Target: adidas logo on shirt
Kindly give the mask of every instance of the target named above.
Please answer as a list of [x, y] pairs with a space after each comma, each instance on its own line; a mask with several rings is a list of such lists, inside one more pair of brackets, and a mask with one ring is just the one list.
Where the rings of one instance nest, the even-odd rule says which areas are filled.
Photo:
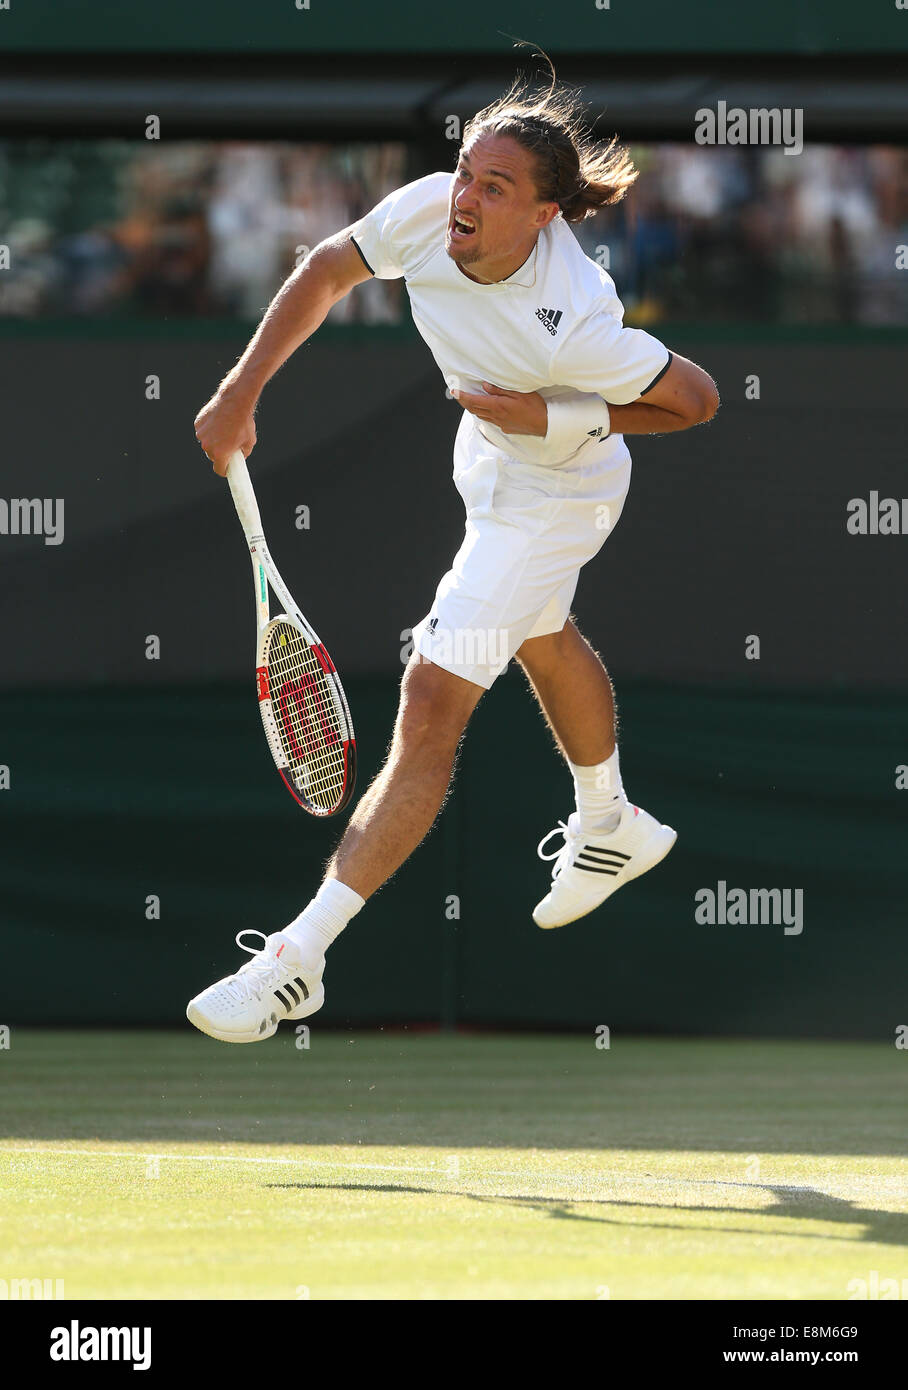
[[550, 333], [554, 336], [557, 334], [558, 326], [563, 314], [562, 310], [555, 310], [551, 309], [537, 308], [536, 315]]

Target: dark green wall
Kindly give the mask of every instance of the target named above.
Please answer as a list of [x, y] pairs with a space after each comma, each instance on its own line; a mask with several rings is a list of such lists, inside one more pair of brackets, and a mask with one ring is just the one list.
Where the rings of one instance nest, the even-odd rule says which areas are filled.
[[241, 0], [157, 0], [154, 4], [103, 0], [15, 0], [1, 16], [0, 43], [6, 51], [159, 52], [378, 52], [391, 54], [421, 52], [499, 52], [508, 47], [510, 36], [529, 38], [553, 52], [721, 52], [816, 53], [882, 52], [908, 47], [905, 17], [890, 0], [868, 7], [841, 0], [767, 0], [761, 4], [714, 3], [680, 4], [675, 0], [650, 0], [646, 5], [621, 0], [599, 9], [595, 0], [573, 0], [555, 7], [540, 0], [463, 1], [457, 7], [377, 3], [372, 0], [309, 0], [309, 9], [297, 9], [294, 0], [269, 0], [253, 7]]
[[[667, 862], [580, 924], [544, 934], [529, 915], [547, 885], [547, 868], [535, 856], [536, 841], [571, 809], [570, 785], [519, 675], [513, 668], [481, 702], [465, 743], [455, 793], [433, 834], [393, 882], [366, 907], [330, 952], [327, 1003], [315, 1024], [400, 1021], [559, 1025], [673, 1033], [845, 1035], [890, 1038], [904, 1016], [905, 797], [895, 786], [895, 765], [908, 759], [904, 700], [620, 685], [623, 772], [630, 796], [679, 829], [679, 843]], [[342, 822], [318, 822], [295, 807], [270, 766], [250, 685], [241, 687], [0, 696], [3, 760], [11, 763], [11, 787], [0, 794], [1, 1023], [180, 1023], [186, 999], [241, 960], [232, 935], [245, 927], [279, 928], [309, 899]], [[731, 887], [802, 888], [805, 931], [786, 937], [781, 926], [696, 925], [694, 894], [722, 879]], [[396, 703], [394, 680], [349, 682], [365, 782], [384, 754]], [[144, 917], [148, 894], [161, 898], [160, 921]], [[460, 921], [445, 918], [449, 895], [460, 898]]]
[[[630, 442], [635, 466], [628, 502], [614, 534], [581, 577], [575, 611], [620, 678], [783, 687], [908, 689], [903, 596], [907, 535], [850, 535], [846, 529], [850, 499], [904, 495], [904, 332], [845, 334], [821, 327], [799, 337], [739, 325], [734, 335], [669, 326], [661, 331], [669, 346], [701, 363], [717, 379], [724, 405], [707, 428]], [[249, 328], [222, 339], [163, 326], [168, 336], [64, 337], [51, 331], [0, 339], [4, 392], [18, 407], [5, 418], [0, 497], [65, 498], [65, 542], [51, 547], [34, 537], [0, 538], [0, 581], [7, 600], [0, 608], [0, 685], [159, 683], [243, 680], [249, 667], [254, 624], [242, 538], [225, 485], [213, 477], [191, 431], [194, 415], [241, 350]], [[391, 676], [400, 671], [401, 632], [421, 620], [463, 536], [463, 507], [451, 481], [451, 447], [460, 414], [423, 342], [413, 333], [318, 334], [268, 386], [257, 415], [259, 440], [251, 465], [272, 550], [297, 600], [346, 675]], [[161, 637], [160, 660], [145, 659], [145, 635]], [[145, 400], [147, 374], [160, 377], [160, 400]], [[746, 659], [746, 637], [761, 637], [760, 661]], [[310, 507], [310, 530], [294, 528], [298, 505]], [[745, 400], [745, 381], [760, 379], [760, 400]]]
[[[629, 795], [680, 831], [670, 860], [590, 919], [552, 934], [537, 931], [529, 913], [548, 883], [535, 844], [571, 807], [570, 785], [516, 670], [484, 697], [466, 742], [455, 796], [433, 836], [332, 949], [324, 1022], [458, 1021], [697, 1033], [891, 1035], [904, 1016], [907, 795], [895, 775], [907, 758], [904, 536], [848, 536], [845, 525], [849, 497], [904, 493], [904, 335], [768, 334], [742, 326], [735, 338], [679, 330], [665, 336], [716, 374], [725, 403], [713, 426], [676, 437], [634, 441], [635, 475], [625, 517], [581, 582], [576, 611], [618, 682], [623, 770]], [[66, 543], [4, 536], [0, 552], [0, 764], [10, 767], [11, 787], [0, 790], [0, 1023], [177, 1023], [189, 995], [237, 965], [236, 930], [283, 925], [310, 897], [342, 824], [316, 822], [294, 807], [271, 767], [250, 683], [254, 625], [242, 539], [224, 485], [212, 478], [191, 434], [192, 415], [241, 345], [241, 337], [54, 337], [21, 331], [1, 342], [5, 391], [18, 407], [5, 421], [1, 497], [66, 495]], [[253, 468], [274, 555], [343, 670], [360, 739], [363, 787], [383, 756], [393, 722], [402, 628], [421, 617], [462, 533], [462, 509], [450, 482], [450, 446], [457, 415], [422, 344], [403, 335], [326, 334], [279, 375], [263, 401]], [[806, 925], [800, 937], [779, 927], [697, 925], [694, 894], [722, 880], [731, 887], [803, 889]], [[161, 401], [144, 402], [145, 374], [161, 375]], [[312, 505], [311, 531], [293, 529], [296, 504]], [[161, 660], [144, 660], [145, 634], [162, 636]], [[761, 376], [761, 401], [744, 400], [746, 374]], [[748, 633], [762, 636], [761, 660], [744, 658]], [[145, 920], [148, 894], [161, 898], [161, 921]], [[448, 896], [460, 897], [460, 922], [445, 918]]]

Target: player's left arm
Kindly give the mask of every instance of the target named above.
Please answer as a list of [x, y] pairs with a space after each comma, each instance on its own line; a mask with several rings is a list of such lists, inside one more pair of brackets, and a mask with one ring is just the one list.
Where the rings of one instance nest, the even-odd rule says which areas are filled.
[[667, 369], [638, 399], [628, 404], [608, 404], [612, 434], [659, 434], [684, 430], [711, 420], [719, 409], [720, 399], [716, 384], [707, 372], [686, 358], [673, 354]]
[[[686, 358], [673, 354], [666, 370], [634, 401], [628, 404], [607, 404], [610, 434], [659, 434], [684, 430], [713, 419], [721, 401], [716, 384], [706, 371]], [[455, 390], [451, 393], [462, 407], [477, 417], [495, 425], [507, 434], [545, 437], [549, 428], [546, 400], [537, 392], [521, 393], [504, 389], [489, 383], [483, 383], [483, 394]], [[570, 425], [572, 413], [584, 430], [589, 423], [591, 395], [574, 400], [559, 401], [556, 406], [564, 417], [563, 424]]]

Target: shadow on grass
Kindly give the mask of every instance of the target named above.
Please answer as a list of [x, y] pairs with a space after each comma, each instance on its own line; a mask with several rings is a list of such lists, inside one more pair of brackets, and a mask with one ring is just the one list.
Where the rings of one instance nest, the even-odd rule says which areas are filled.
[[[268, 1188], [311, 1191], [336, 1191], [454, 1197], [485, 1204], [516, 1206], [556, 1219], [615, 1225], [628, 1224], [610, 1216], [605, 1209], [623, 1208], [668, 1213], [713, 1213], [728, 1216], [735, 1212], [751, 1218], [781, 1218], [859, 1224], [865, 1228], [859, 1237], [848, 1235], [818, 1235], [812, 1232], [782, 1231], [776, 1233], [794, 1239], [864, 1241], [901, 1247], [908, 1245], [908, 1215], [864, 1207], [813, 1188], [795, 1188], [756, 1183], [749, 1184], [702, 1180], [696, 1186], [732, 1187], [772, 1193], [775, 1199], [771, 1207], [741, 1208], [719, 1205], [678, 1205], [597, 1198], [566, 1199], [533, 1195], [488, 1195], [459, 1190], [394, 1184], [308, 1183], [267, 1183]], [[651, 1220], [633, 1225], [666, 1230], [708, 1230], [715, 1234], [759, 1234], [751, 1227], [721, 1226], [698, 1227], [671, 1221]]]

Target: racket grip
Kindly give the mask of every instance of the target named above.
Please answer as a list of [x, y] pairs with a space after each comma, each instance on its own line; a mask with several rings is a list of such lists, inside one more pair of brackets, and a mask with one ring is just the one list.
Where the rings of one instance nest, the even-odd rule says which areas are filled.
[[227, 478], [236, 510], [248, 541], [255, 539], [263, 539], [263, 531], [259, 510], [244, 455], [239, 449], [232, 455], [228, 465]]

